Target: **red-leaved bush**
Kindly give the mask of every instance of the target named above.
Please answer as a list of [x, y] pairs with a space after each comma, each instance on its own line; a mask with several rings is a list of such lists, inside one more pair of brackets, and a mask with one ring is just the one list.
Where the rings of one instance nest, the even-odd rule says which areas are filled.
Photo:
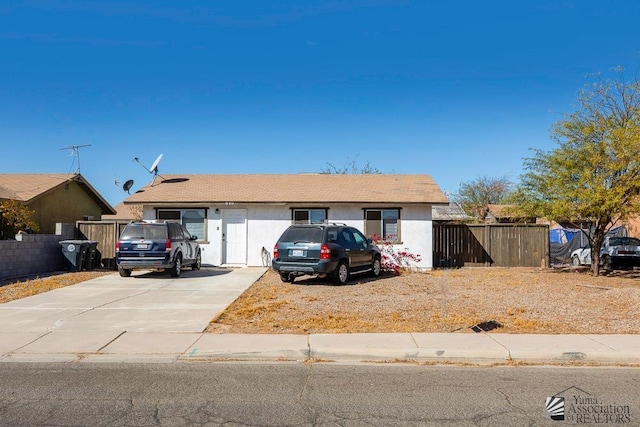
[[418, 254], [413, 254], [405, 249], [401, 250], [397, 250], [391, 242], [383, 240], [378, 235], [374, 235], [372, 239], [374, 243], [378, 246], [381, 251], [381, 267], [384, 272], [396, 274], [401, 274], [402, 271], [416, 266], [416, 264], [421, 262], [421, 256]]

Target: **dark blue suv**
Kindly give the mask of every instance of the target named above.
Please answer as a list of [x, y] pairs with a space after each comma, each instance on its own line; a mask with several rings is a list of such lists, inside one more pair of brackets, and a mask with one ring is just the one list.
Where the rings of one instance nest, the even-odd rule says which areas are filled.
[[381, 271], [381, 253], [377, 246], [368, 239], [356, 228], [340, 224], [322, 224], [318, 225], [291, 225], [280, 237], [274, 248], [272, 267], [277, 271], [284, 282], [293, 282], [297, 276], [310, 275], [322, 278], [329, 277], [339, 284], [345, 284], [352, 274], [369, 272], [374, 277], [379, 276]]
[[116, 245], [116, 261], [119, 273], [123, 277], [130, 277], [132, 270], [147, 269], [157, 269], [168, 270], [173, 277], [178, 277], [184, 265], [190, 265], [195, 271], [201, 267], [201, 249], [197, 241], [197, 236], [192, 236], [183, 225], [175, 222], [160, 222], [134, 221], [125, 226]]

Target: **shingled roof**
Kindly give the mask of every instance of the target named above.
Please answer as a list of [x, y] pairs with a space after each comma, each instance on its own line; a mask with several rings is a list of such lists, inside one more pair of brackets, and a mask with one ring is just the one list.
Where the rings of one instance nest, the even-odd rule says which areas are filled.
[[0, 186], [0, 200], [6, 199], [7, 200], [16, 200], [17, 198], [17, 194], [10, 190], [4, 187]]
[[223, 203], [227, 202], [242, 203], [385, 203], [410, 204], [448, 204], [447, 198], [437, 185], [430, 175], [364, 174], [255, 174], [223, 175], [215, 174], [163, 175], [152, 184], [147, 185], [126, 199], [124, 203], [164, 204], [169, 203]]
[[13, 174], [0, 174], [0, 199], [9, 199], [18, 201], [27, 204], [52, 191], [68, 182], [73, 181], [85, 189], [85, 190], [101, 207], [105, 213], [116, 213], [114, 209], [110, 205], [88, 182], [82, 175], [78, 174], [69, 175], [67, 174], [24, 174], [17, 173]]

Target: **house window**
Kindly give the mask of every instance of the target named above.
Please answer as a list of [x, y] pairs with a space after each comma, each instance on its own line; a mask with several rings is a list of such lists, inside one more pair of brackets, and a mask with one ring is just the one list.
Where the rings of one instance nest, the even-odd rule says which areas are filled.
[[327, 218], [327, 209], [292, 209], [292, 219], [294, 224], [322, 224], [326, 222]]
[[400, 232], [400, 209], [365, 209], [365, 235], [369, 238], [380, 238], [385, 241], [393, 243], [401, 243]]
[[158, 209], [156, 215], [157, 219], [179, 222], [187, 229], [192, 236], [197, 236], [197, 241], [205, 241], [207, 234], [206, 226], [207, 210], [205, 209]]

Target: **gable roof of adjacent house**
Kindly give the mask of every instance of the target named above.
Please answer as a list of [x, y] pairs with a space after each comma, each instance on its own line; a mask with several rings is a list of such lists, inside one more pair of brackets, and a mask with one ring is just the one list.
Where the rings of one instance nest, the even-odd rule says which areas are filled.
[[2, 186], [0, 186], [0, 200], [16, 200], [17, 196], [13, 191]]
[[512, 218], [515, 216], [513, 210], [515, 206], [514, 205], [494, 204], [487, 204], [485, 211], [487, 215], [491, 215], [496, 218]]
[[432, 211], [432, 219], [435, 221], [468, 221], [473, 220], [473, 217], [467, 215], [461, 205], [455, 202], [451, 202], [450, 204], [445, 206], [439, 205], [433, 206]]
[[0, 174], [0, 199], [6, 199], [15, 200], [23, 203], [28, 204], [49, 193], [69, 182], [76, 182], [80, 187], [84, 189], [87, 193], [105, 213], [113, 214], [117, 213], [110, 205], [88, 182], [82, 175], [78, 174], [69, 175], [65, 174], [17, 174]]
[[364, 174], [319, 174], [250, 174], [230, 175], [208, 174], [162, 175], [152, 184], [148, 184], [126, 199], [124, 204], [141, 203], [147, 204], [180, 203], [315, 203], [386, 203], [409, 204], [449, 204], [448, 199], [440, 189], [430, 175]]
[[119, 202], [114, 208], [116, 212], [115, 214], [110, 214], [102, 215], [102, 220], [142, 220], [143, 215], [142, 204], [124, 204], [124, 202]]

